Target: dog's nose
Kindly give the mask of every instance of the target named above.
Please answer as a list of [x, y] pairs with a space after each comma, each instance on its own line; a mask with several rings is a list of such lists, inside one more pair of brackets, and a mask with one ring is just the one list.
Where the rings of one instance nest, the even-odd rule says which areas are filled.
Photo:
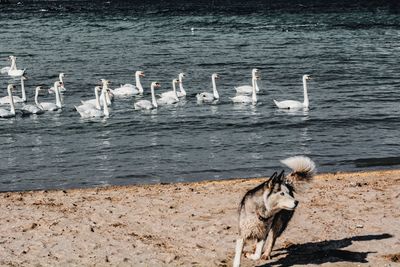
[[297, 207], [297, 206], [299, 202], [300, 201], [295, 200], [294, 205], [295, 203], [295, 207]]

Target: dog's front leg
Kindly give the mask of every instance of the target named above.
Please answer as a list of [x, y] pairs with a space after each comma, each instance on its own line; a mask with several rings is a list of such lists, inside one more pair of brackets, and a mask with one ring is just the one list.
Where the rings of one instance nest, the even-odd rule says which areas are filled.
[[236, 240], [236, 244], [235, 255], [233, 263], [233, 267], [239, 267], [240, 265], [241, 255], [243, 250], [244, 244], [244, 240], [243, 238], [239, 238]]
[[268, 234], [267, 245], [266, 243], [266, 248], [262, 256], [262, 259], [267, 260], [271, 259], [270, 258], [270, 255], [276, 239], [276, 234], [274, 230], [274, 228], [271, 228]]
[[257, 260], [261, 258], [262, 251], [265, 241], [264, 239], [260, 240], [259, 240], [256, 245], [256, 249], [254, 254], [246, 253], [246, 257], [253, 260]]

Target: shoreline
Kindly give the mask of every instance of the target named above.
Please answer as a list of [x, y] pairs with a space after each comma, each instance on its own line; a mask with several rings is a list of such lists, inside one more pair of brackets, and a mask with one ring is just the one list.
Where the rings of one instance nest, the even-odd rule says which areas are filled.
[[[231, 266], [237, 232], [237, 206], [244, 193], [266, 178], [233, 178], [229, 179], [193, 182], [163, 183], [86, 188], [4, 192], [0, 192], [0, 208], [4, 211], [0, 216], [2, 228], [0, 235], [0, 265], [11, 266], [55, 266], [179, 266]], [[375, 170], [356, 172], [341, 172], [317, 174], [313, 182], [297, 194], [300, 204], [286, 231], [277, 241], [269, 261], [253, 261], [242, 258], [243, 267], [269, 264], [273, 266], [319, 264], [326, 266], [358, 266], [363, 265], [396, 266], [400, 257], [400, 230], [397, 226], [400, 218], [400, 170]], [[250, 244], [244, 250], [252, 249]]]
[[[108, 184], [104, 185], [98, 185], [83, 187], [68, 187], [64, 188], [32, 189], [23, 190], [1, 191], [0, 189], [0, 195], [6, 193], [18, 193], [39, 192], [44, 191], [48, 192], [61, 191], [89, 190], [94, 189], [113, 189], [134, 187], [147, 186], [158, 186], [179, 185], [183, 185], [187, 186], [193, 184], [199, 184], [213, 182], [226, 182], [240, 180], [257, 180], [261, 180], [266, 178], [266, 176], [262, 177], [236, 177], [217, 179], [208, 179], [196, 181], [159, 182], [141, 183], [137, 183], [117, 185]], [[342, 175], [361, 174], [365, 173], [369, 174], [394, 171], [395, 172], [400, 171], [400, 168], [392, 169], [387, 169], [383, 168], [381, 169], [377, 169], [354, 171], [347, 171], [325, 172], [317, 172], [315, 179], [317, 179], [326, 176], [344, 174]]]

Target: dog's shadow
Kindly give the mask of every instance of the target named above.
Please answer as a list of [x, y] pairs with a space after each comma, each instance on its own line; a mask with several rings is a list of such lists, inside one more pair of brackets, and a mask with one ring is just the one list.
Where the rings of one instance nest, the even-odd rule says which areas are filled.
[[[348, 262], [367, 263], [367, 257], [369, 253], [377, 253], [375, 252], [355, 252], [340, 249], [350, 246], [353, 241], [362, 241], [379, 240], [393, 237], [392, 235], [385, 233], [384, 234], [356, 236], [337, 240], [330, 240], [318, 242], [310, 242], [302, 244], [293, 244], [285, 248], [282, 248], [274, 251], [273, 257], [271, 261], [264, 265], [260, 265], [263, 267], [272, 266], [278, 266], [282, 267], [287, 266], [291, 266], [297, 264], [301, 265], [330, 263], [339, 262]], [[285, 256], [274, 261], [274, 257]]]

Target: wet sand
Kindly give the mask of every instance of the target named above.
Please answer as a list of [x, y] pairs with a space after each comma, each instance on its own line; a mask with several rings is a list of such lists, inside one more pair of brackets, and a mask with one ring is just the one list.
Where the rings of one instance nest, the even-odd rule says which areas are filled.
[[[237, 232], [237, 205], [246, 191], [260, 183], [264, 179], [235, 179], [231, 180], [191, 183], [165, 184], [68, 190], [0, 193], [0, 266], [6, 266], [231, 266]], [[319, 174], [308, 187], [297, 194], [300, 203], [286, 231], [277, 241], [269, 261], [252, 261], [242, 257], [243, 266], [291, 266], [296, 265], [351, 266], [400, 266], [400, 170], [349, 173]], [[251, 243], [244, 249], [251, 250]]]

